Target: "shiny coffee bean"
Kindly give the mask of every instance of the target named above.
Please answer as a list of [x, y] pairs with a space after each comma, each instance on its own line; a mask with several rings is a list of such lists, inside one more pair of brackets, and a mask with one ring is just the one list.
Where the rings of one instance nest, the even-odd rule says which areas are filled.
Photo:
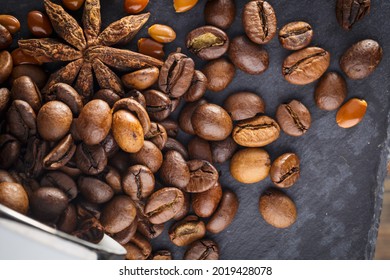
[[12, 37], [11, 33], [7, 30], [8, 29], [1, 24], [0, 25], [0, 50], [2, 50], [8, 48], [12, 43]]
[[87, 219], [93, 217], [100, 220], [102, 212], [101, 205], [94, 203], [89, 202], [83, 198], [81, 196], [77, 201], [76, 205], [76, 210], [79, 218], [82, 219]]
[[204, 67], [202, 71], [206, 77], [208, 81], [207, 88], [212, 91], [217, 92], [224, 90], [231, 82], [235, 75], [235, 68], [233, 64], [225, 58], [220, 58], [210, 62]]
[[68, 9], [74, 11], [78, 10], [84, 4], [85, 0], [61, 0], [62, 4]]
[[228, 112], [231, 117], [233, 121], [237, 121], [246, 119], [254, 117], [258, 114], [265, 113], [265, 104], [262, 98], [254, 93], [248, 92], [239, 92], [231, 95], [224, 101], [223, 108]]
[[219, 177], [218, 172], [213, 165], [206, 161], [202, 160], [191, 160], [187, 162], [190, 172], [190, 180], [188, 184], [182, 189], [185, 191], [191, 193], [200, 193], [208, 190], [213, 187], [218, 180]]
[[221, 141], [214, 141], [210, 142], [212, 157], [214, 163], [223, 163], [227, 161], [232, 157], [238, 146], [231, 136], [230, 136], [225, 139]]
[[204, 222], [200, 220], [197, 216], [191, 215], [178, 222], [172, 225], [168, 232], [170, 240], [177, 246], [184, 246], [188, 245], [197, 240], [203, 238], [206, 232], [206, 228]]
[[335, 72], [329, 72], [324, 74], [318, 83], [315, 90], [314, 96], [317, 107], [323, 110], [331, 111], [339, 108], [344, 101], [347, 95], [347, 85], [345, 80], [342, 76]]
[[77, 230], [71, 233], [73, 235], [79, 238], [92, 243], [97, 244], [103, 239], [104, 235], [104, 229], [100, 222], [97, 218], [93, 217], [91, 218], [83, 219], [78, 223]]
[[149, 239], [153, 239], [157, 237], [163, 232], [164, 228], [164, 224], [152, 224], [149, 220], [144, 211], [144, 205], [142, 202], [138, 201], [136, 203], [138, 220], [137, 225], [137, 231]]
[[167, 141], [168, 137], [167, 133], [164, 127], [160, 124], [153, 122], [151, 123], [151, 127], [149, 131], [145, 136], [145, 139], [150, 141], [153, 143], [161, 150], [163, 149]]
[[173, 113], [179, 106], [180, 105], [181, 97], [177, 98], [170, 97], [171, 103], [171, 108], [170, 113]]
[[56, 225], [58, 230], [62, 231], [69, 234], [76, 230], [77, 224], [77, 214], [75, 206], [73, 204], [69, 204], [62, 214], [61, 215]]
[[0, 72], [0, 84], [4, 83], [8, 78], [11, 75], [13, 67], [13, 62], [11, 54], [7, 51], [3, 50], [5, 51], [0, 51], [0, 63], [1, 67]]
[[120, 100], [121, 98], [119, 95], [112, 90], [110, 89], [101, 89], [94, 94], [92, 99], [99, 99], [104, 101], [112, 108], [116, 102]]
[[189, 213], [191, 204], [190, 203], [191, 198], [189, 193], [183, 192], [184, 198], [184, 203], [183, 207], [179, 210], [173, 218], [174, 220], [178, 221], [184, 219]]
[[235, 18], [236, 12], [236, 8], [234, 0], [208, 0], [205, 6], [204, 15], [205, 21], [207, 24], [215, 26], [222, 29], [228, 29], [232, 24]]
[[213, 187], [208, 190], [204, 192], [192, 194], [192, 208], [197, 216], [205, 218], [209, 217], [214, 213], [217, 208], [222, 197], [222, 190], [221, 186], [219, 182], [217, 182]]
[[144, 92], [144, 96], [146, 101], [146, 109], [151, 119], [155, 120], [156, 121], [161, 121], [165, 119], [170, 115], [172, 107], [172, 102], [167, 95], [160, 91], [151, 89]]
[[33, 56], [28, 55], [23, 52], [21, 48], [17, 48], [11, 52], [11, 54], [14, 66], [28, 64], [40, 65], [41, 63], [36, 60]]
[[249, 74], [258, 75], [262, 73], [268, 69], [269, 63], [269, 57], [268, 52], [259, 45], [256, 44], [251, 41], [245, 36], [239, 36], [232, 40], [228, 51], [229, 57], [233, 64], [241, 70]]
[[186, 187], [190, 180], [190, 171], [188, 167], [186, 162], [180, 153], [174, 150], [170, 150], [165, 153], [164, 158], [160, 170], [160, 175], [161, 179], [166, 185], [181, 188], [181, 189]]
[[29, 76], [39, 88], [43, 88], [46, 83], [47, 79], [47, 75], [45, 71], [40, 66], [36, 65], [31, 65], [28, 64], [24, 65], [19, 65], [13, 68], [10, 79], [11, 84], [16, 78], [23, 76]]
[[17, 160], [20, 154], [21, 147], [21, 143], [15, 138], [9, 134], [1, 134], [0, 137], [0, 168], [7, 169], [11, 167]]
[[135, 234], [137, 230], [138, 218], [136, 217], [129, 227], [128, 227], [121, 231], [112, 235], [112, 238], [120, 244], [123, 245], [127, 244]]
[[44, 158], [49, 152], [50, 147], [48, 142], [41, 139], [39, 137], [33, 136], [28, 139], [27, 145], [27, 149], [23, 159], [23, 165], [24, 171], [28, 177], [37, 178], [44, 172], [43, 161]]
[[52, 34], [53, 30], [53, 28], [49, 19], [46, 15], [39, 11], [32, 11], [28, 13], [27, 17], [27, 21], [28, 27], [31, 33], [36, 37], [42, 38], [47, 37], [48, 37]]
[[24, 143], [26, 142], [29, 137], [36, 135], [37, 127], [36, 115], [34, 111], [28, 103], [22, 100], [14, 100], [11, 105], [7, 113], [7, 123], [9, 132], [19, 140]]
[[4, 182], [17, 183], [18, 183], [18, 180], [9, 172], [5, 170], [0, 169], [0, 183]]
[[229, 39], [225, 32], [218, 28], [213, 26], [204, 26], [195, 29], [190, 32], [187, 36], [186, 41], [186, 45], [189, 50], [200, 58], [204, 60], [209, 60], [216, 59], [220, 57], [228, 51], [229, 45]]
[[251, 1], [246, 4], [244, 8], [242, 16], [243, 26], [246, 33], [250, 40], [257, 44], [265, 44], [269, 42], [275, 35], [277, 30], [277, 21], [275, 13], [273, 8], [267, 1], [261, 0], [257, 0], [255, 1]]
[[370, 10], [371, 0], [361, 0], [357, 1], [351, 0], [337, 0], [336, 9], [336, 14], [337, 20], [341, 27], [346, 30], [350, 30], [354, 24], [364, 18], [368, 14]]
[[123, 6], [125, 11], [130, 14], [137, 14], [141, 12], [145, 9], [149, 2], [149, 0], [124, 0], [124, 2]]
[[218, 244], [211, 240], [202, 239], [194, 242], [190, 245], [184, 255], [184, 259], [187, 260], [218, 260], [219, 258], [219, 249]]
[[299, 179], [300, 173], [300, 161], [297, 155], [293, 153], [285, 153], [277, 158], [271, 165], [270, 174], [271, 181], [277, 186], [282, 188], [286, 188], [290, 187]]
[[3, 14], [1, 14], [0, 17], [0, 25], [2, 25], [12, 34], [14, 34], [20, 30], [20, 23], [18, 19], [11, 15]]
[[270, 170], [271, 164], [270, 158], [268, 153], [264, 150], [259, 148], [246, 148], [235, 153], [232, 158], [230, 164], [230, 172], [233, 177], [239, 182], [249, 184], [258, 182], [264, 180], [268, 175]]
[[212, 163], [213, 161], [211, 149], [210, 144], [209, 142], [197, 136], [193, 137], [188, 143], [188, 150], [190, 159], [198, 159], [205, 160]]
[[143, 146], [138, 152], [129, 154], [129, 160], [134, 164], [140, 164], [145, 166], [149, 168], [152, 172], [152, 173], [156, 173], [159, 169], [161, 166], [163, 161], [163, 157], [162, 153], [158, 147], [156, 145], [149, 141], [144, 141], [144, 145]]
[[[49, 89], [49, 93], [46, 96], [46, 100], [52, 101], [53, 100], [57, 100], [62, 102], [66, 104], [71, 110], [74, 116], [78, 116], [82, 110], [83, 108], [83, 100], [82, 98], [77, 92], [74, 88], [67, 84], [63, 83], [58, 83], [54, 85]], [[100, 113], [104, 114], [104, 111], [100, 107], [99, 109], [103, 111]], [[84, 117], [82, 118], [85, 118], [86, 112], [84, 112]], [[78, 135], [81, 137], [79, 133]]]
[[139, 53], [151, 56], [152, 57], [162, 60], [165, 56], [164, 50], [163, 49], [164, 45], [152, 39], [148, 38], [140, 38], [138, 41], [138, 49]]
[[191, 84], [188, 90], [183, 96], [184, 100], [188, 102], [193, 102], [198, 100], [202, 98], [204, 95], [207, 89], [207, 79], [205, 75], [200, 71], [195, 69]]
[[142, 147], [144, 143], [144, 136], [142, 127], [138, 119], [131, 113], [125, 110], [119, 110], [113, 114], [112, 121], [112, 132], [115, 140], [120, 148], [124, 151], [130, 153], [138, 152]]
[[128, 167], [130, 167], [131, 164], [128, 159], [128, 153], [125, 152], [120, 149], [117, 152], [109, 158], [109, 166], [111, 166], [118, 170], [121, 173], [125, 172]]
[[166, 132], [168, 137], [176, 137], [178, 133], [179, 127], [178, 122], [174, 120], [169, 118], [163, 120], [158, 123], [159, 125], [163, 126]]
[[66, 208], [67, 208], [68, 204], [68, 198], [66, 194], [58, 188], [48, 187], [41, 187], [33, 192], [31, 199], [31, 204], [30, 202], [31, 209], [35, 217], [39, 220], [49, 222], [56, 221]]
[[311, 116], [309, 110], [300, 102], [296, 100], [292, 100], [292, 101], [286, 104], [281, 104], [278, 108], [276, 114], [276, 118], [282, 130], [287, 134], [291, 136], [297, 136], [295, 137], [301, 136], [307, 132], [311, 125]]
[[296, 221], [297, 217], [297, 210], [294, 202], [284, 193], [274, 188], [270, 188], [263, 193], [260, 197], [259, 202], [259, 209], [260, 213], [266, 222], [271, 225], [277, 228], [286, 228], [292, 225]]
[[66, 174], [62, 172], [58, 171], [51, 171], [53, 172], [48, 172], [44, 174], [44, 175], [40, 181], [40, 185], [43, 187], [49, 187], [56, 188], [61, 190], [66, 194], [69, 199], [69, 200], [73, 200], [78, 194], [78, 189], [76, 184], [73, 178]]
[[59, 169], [61, 167], [67, 164], [67, 163], [73, 156], [76, 150], [76, 146], [74, 143], [73, 137], [69, 134], [61, 140], [49, 153], [43, 160], [43, 164], [44, 168], [51, 170]]
[[122, 76], [121, 79], [125, 87], [132, 88], [139, 90], [144, 90], [152, 86], [158, 80], [159, 74], [159, 69], [156, 67], [150, 67], [148, 68], [140, 69]]
[[84, 174], [91, 175], [95, 175], [101, 173], [107, 165], [107, 157], [105, 152], [103, 148], [99, 145], [89, 146], [81, 142], [77, 147], [75, 154], [75, 159], [77, 166]]
[[317, 47], [309, 47], [295, 52], [287, 57], [284, 61], [282, 67], [282, 73], [284, 77], [289, 83], [299, 85], [305, 85], [310, 83], [320, 78], [325, 72], [329, 66], [330, 62], [330, 54], [325, 50], [321, 48]]
[[78, 188], [85, 199], [90, 202], [99, 204], [107, 202], [113, 197], [114, 193], [112, 189], [109, 185], [102, 181], [94, 177], [80, 176], [77, 182]]
[[1, 182], [0, 185], [0, 204], [1, 204], [10, 208], [13, 210], [23, 214], [27, 214], [29, 207], [29, 199], [27, 194], [22, 185], [17, 183], [11, 182]]
[[174, 8], [176, 13], [182, 13], [187, 11], [193, 8], [198, 2], [198, 0], [173, 0]]
[[25, 102], [29, 103], [35, 112], [38, 112], [42, 105], [42, 99], [41, 94], [38, 88], [34, 82], [30, 77], [26, 76], [21, 76], [13, 81], [13, 85], [11, 91], [11, 97], [15, 100], [17, 99], [27, 101]]
[[179, 126], [184, 132], [188, 134], [194, 135], [196, 134], [193, 127], [191, 119], [194, 112], [197, 108], [199, 106], [207, 103], [207, 101], [203, 99], [201, 99], [197, 101], [192, 103], [188, 103], [185, 105], [180, 113], [178, 121], [179, 122]]
[[158, 251], [153, 253], [152, 261], [153, 260], [172, 260], [172, 255], [170, 251], [166, 250], [160, 250]]
[[122, 189], [121, 176], [118, 170], [111, 166], [107, 166], [102, 175], [103, 178], [106, 183], [113, 189], [114, 193], [114, 194], [118, 194], [122, 193]]
[[356, 98], [351, 98], [353, 99], [348, 100], [345, 104], [341, 106], [336, 115], [336, 121], [339, 126], [343, 128], [349, 128], [354, 126], [361, 122], [366, 112], [367, 108], [367, 103], [365, 100]]
[[123, 175], [122, 181], [122, 185], [124, 193], [130, 196], [134, 200], [141, 200], [146, 198], [153, 192], [155, 185], [155, 180], [154, 176], [152, 172], [148, 167], [141, 165], [133, 165], [127, 169], [127, 170]]
[[128, 243], [122, 246], [127, 250], [126, 256], [126, 260], [146, 260], [150, 255], [152, 251], [152, 248], [150, 242], [144, 237], [140, 234], [136, 233], [132, 238], [129, 243]]
[[152, 26], [148, 28], [148, 34], [156, 41], [162, 43], [169, 43], [175, 40], [176, 38], [176, 34], [174, 30], [169, 26], [160, 24], [153, 24]]
[[0, 116], [2, 117], [6, 112], [7, 111], [10, 104], [11, 99], [11, 95], [10, 91], [6, 88], [0, 88]]
[[188, 160], [189, 158], [188, 152], [185, 146], [175, 139], [170, 137], [168, 137], [166, 144], [164, 147], [163, 152], [166, 152], [170, 150], [174, 150], [180, 153], [185, 160]]
[[297, 22], [292, 22], [285, 25], [279, 32], [279, 40], [283, 48], [290, 50], [298, 50], [303, 48], [310, 44], [313, 36], [313, 32], [312, 27], [308, 23], [301, 21], [295, 21]]
[[238, 122], [233, 129], [232, 136], [235, 142], [240, 145], [246, 147], [261, 147], [269, 144], [275, 141], [279, 138], [280, 132], [280, 128], [277, 122], [273, 119], [267, 116], [258, 116], [250, 119], [243, 120]]
[[344, 73], [351, 79], [355, 80], [359, 79], [363, 79], [369, 76], [377, 67], [382, 59], [383, 51], [379, 43], [375, 41], [370, 39], [366, 39], [358, 42], [351, 46], [342, 56], [340, 60], [340, 66]]

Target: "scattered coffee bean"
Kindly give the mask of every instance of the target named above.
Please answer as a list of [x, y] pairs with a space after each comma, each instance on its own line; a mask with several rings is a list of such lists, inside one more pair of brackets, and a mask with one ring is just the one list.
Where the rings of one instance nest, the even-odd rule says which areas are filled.
[[182, 13], [187, 11], [191, 9], [197, 4], [198, 0], [173, 0], [174, 8], [176, 13]]
[[170, 114], [172, 110], [173, 105], [171, 100], [167, 95], [162, 92], [157, 90], [149, 89], [142, 94], [144, 95], [146, 102], [146, 110], [148, 113], [151, 119], [157, 121], [161, 121], [167, 118]]
[[123, 191], [128, 195], [134, 200], [141, 200], [148, 197], [153, 191], [155, 186], [155, 179], [153, 174], [150, 169], [145, 166], [141, 165], [135, 165], [128, 168], [126, 172], [123, 176], [122, 181]]
[[178, 121], [179, 121], [179, 125], [182, 130], [186, 133], [188, 134], [195, 135], [195, 132], [192, 123], [192, 116], [194, 112], [197, 108], [199, 106], [207, 103], [207, 101], [203, 99], [201, 99], [195, 102], [189, 103], [185, 105], [180, 113]]
[[180, 153], [185, 160], [188, 160], [189, 158], [188, 152], [184, 145], [182, 144], [177, 140], [173, 138], [169, 137], [163, 151], [164, 152], [171, 150], [174, 150]]
[[231, 82], [235, 75], [235, 68], [233, 64], [225, 58], [220, 58], [210, 62], [204, 67], [202, 71], [206, 77], [208, 81], [207, 88], [212, 91], [217, 92], [224, 90]]
[[218, 180], [219, 177], [218, 172], [213, 165], [206, 161], [202, 160], [191, 160], [187, 162], [190, 172], [190, 180], [188, 184], [182, 189], [185, 191], [191, 193], [200, 193], [208, 190], [213, 187]]
[[89, 146], [81, 142], [77, 147], [75, 154], [75, 160], [78, 168], [84, 173], [88, 175], [95, 175], [101, 173], [105, 168], [107, 164], [107, 156], [102, 146], [99, 145]]
[[139, 53], [151, 56], [152, 57], [162, 60], [165, 56], [164, 50], [163, 49], [164, 45], [149, 38], [140, 38], [138, 41], [138, 49]]
[[345, 80], [342, 76], [335, 72], [328, 72], [320, 79], [315, 90], [314, 96], [317, 107], [323, 110], [331, 111], [339, 108], [344, 101], [347, 95], [347, 85]]
[[84, 4], [85, 0], [61, 0], [62, 4], [68, 9], [74, 11], [78, 10]]
[[137, 229], [140, 233], [149, 239], [153, 239], [157, 237], [163, 232], [164, 228], [164, 224], [152, 224], [149, 220], [149, 219], [144, 212], [144, 205], [141, 201], [137, 201], [136, 205], [137, 209], [137, 214], [138, 218]]
[[172, 218], [177, 221], [184, 219], [188, 214], [190, 210], [190, 205], [191, 207], [190, 200], [191, 198], [189, 193], [183, 192], [184, 198], [184, 203], [183, 207], [177, 212], [177, 214]]
[[138, 152], [142, 147], [144, 143], [144, 137], [143, 130], [141, 124], [137, 118], [131, 113], [125, 110], [119, 110], [114, 113], [112, 117], [112, 132], [115, 140], [120, 148], [125, 151], [131, 153]]
[[38, 87], [39, 88], [43, 88], [46, 83], [47, 79], [47, 75], [46, 73], [40, 66], [36, 65], [22, 64], [24, 65], [19, 65], [13, 68], [10, 79], [12, 85], [13, 81], [19, 77], [24, 76], [29, 76]]
[[122, 245], [124, 245], [128, 243], [136, 233], [137, 232], [138, 218], [136, 217], [133, 221], [130, 226], [119, 232], [112, 235], [112, 238]]
[[5, 51], [0, 51], [0, 63], [1, 67], [0, 72], [0, 84], [4, 83], [8, 78], [11, 75], [13, 67], [13, 62], [11, 54], [7, 51], [3, 50]]
[[232, 157], [238, 146], [231, 136], [230, 136], [225, 139], [221, 141], [214, 141], [210, 142], [211, 149], [213, 162], [218, 163], [223, 163], [227, 161]]
[[148, 28], [148, 34], [156, 41], [162, 43], [169, 43], [175, 40], [176, 38], [176, 34], [174, 30], [170, 27], [166, 25], [159, 24], [155, 24]]
[[105, 102], [112, 108], [116, 102], [120, 100], [121, 98], [120, 96], [113, 91], [109, 89], [101, 89], [94, 94], [92, 99], [99, 99]]
[[205, 192], [197, 193], [192, 194], [192, 207], [194, 211], [197, 216], [205, 218], [209, 217], [214, 213], [217, 208], [222, 197], [222, 188], [219, 182], [217, 182], [213, 187], [206, 191]]
[[137, 14], [141, 12], [145, 9], [149, 2], [149, 0], [124, 0], [124, 5], [123, 5], [125, 12], [129, 13], [130, 14]]
[[257, 114], [261, 114], [265, 112], [265, 104], [262, 98], [254, 93], [248, 92], [239, 92], [231, 95], [224, 101], [223, 108], [228, 112], [231, 117], [233, 121], [238, 121], [251, 118], [256, 116]]
[[11, 52], [12, 59], [15, 66], [20, 65], [29, 64], [40, 65], [40, 61], [39, 63], [33, 56], [27, 55], [27, 54], [23, 52], [21, 48], [17, 48]]
[[75, 206], [73, 204], [69, 204], [59, 218], [59, 219], [57, 223], [57, 229], [66, 233], [70, 234], [76, 230], [77, 224], [77, 214]]
[[23, 214], [27, 214], [29, 207], [29, 201], [28, 196], [22, 185], [19, 184], [14, 182], [1, 182], [0, 185], [0, 204], [4, 205], [12, 209], [13, 210]]
[[212, 163], [213, 161], [211, 149], [210, 144], [209, 142], [197, 136], [193, 137], [188, 143], [188, 151], [190, 159], [196, 159], [205, 160]]
[[191, 84], [188, 90], [183, 96], [184, 100], [188, 102], [194, 102], [202, 98], [204, 95], [207, 89], [207, 79], [205, 75], [200, 71], [195, 69]]
[[11, 91], [11, 95], [12, 99], [17, 100], [15, 99], [22, 100], [23, 100], [30, 104], [34, 111], [38, 112], [42, 105], [42, 99], [41, 94], [38, 88], [31, 78], [27, 76], [21, 76], [13, 81], [13, 85]]
[[62, 172], [58, 171], [53, 171], [45, 174], [40, 181], [40, 185], [43, 187], [49, 187], [56, 188], [61, 190], [68, 196], [69, 200], [73, 200], [78, 194], [78, 189], [76, 184], [73, 178], [66, 174]]
[[161, 151], [156, 145], [149, 141], [144, 141], [144, 145], [143, 146], [138, 152], [129, 154], [129, 160], [134, 164], [140, 164], [148, 167], [152, 172], [152, 173], [156, 173], [159, 169], [161, 166], [163, 162], [163, 156]]
[[18, 19], [11, 15], [3, 14], [1, 15], [0, 16], [0, 25], [2, 25], [12, 34], [14, 34], [20, 30], [20, 23]]
[[11, 167], [17, 160], [19, 157], [21, 148], [21, 144], [17, 139], [12, 136], [8, 134], [1, 134], [0, 137], [0, 168], [7, 169]]
[[47, 169], [52, 170], [58, 169], [65, 165], [73, 156], [76, 150], [76, 145], [74, 144], [73, 137], [69, 134], [63, 138], [49, 153], [43, 160], [43, 167]]
[[59, 218], [59, 217], [68, 206], [68, 198], [64, 192], [59, 189], [51, 187], [41, 187], [33, 192], [31, 199], [31, 203], [30, 206], [35, 218], [36, 217], [39, 220], [47, 222], [52, 222]]
[[197, 216], [191, 215], [178, 222], [172, 225], [168, 233], [171, 241], [177, 246], [185, 246], [199, 239], [203, 238], [206, 232], [206, 228], [204, 222], [200, 220]]
[[8, 29], [1, 24], [0, 25], [0, 50], [2, 50], [8, 48], [12, 43], [12, 38], [11, 33], [7, 30]]
[[194, 242], [190, 245], [184, 255], [184, 259], [187, 260], [218, 260], [219, 258], [219, 249], [218, 244], [211, 240], [202, 239]]
[[9, 133], [16, 137], [19, 140], [24, 143], [26, 143], [28, 138], [32, 136], [36, 135], [37, 130], [37, 126], [36, 115], [34, 111], [28, 103], [22, 100], [14, 100], [11, 105], [7, 112], [7, 122]]
[[[50, 88], [49, 92], [45, 97], [47, 101], [57, 100], [62, 102], [66, 104], [71, 110], [74, 116], [78, 116], [82, 110], [83, 108], [83, 102], [82, 98], [77, 92], [74, 88], [67, 84], [63, 83], [58, 83], [56, 84]], [[84, 114], [86, 113], [85, 111]]]
[[153, 122], [151, 123], [151, 127], [149, 131], [145, 136], [145, 140], [148, 140], [155, 144], [161, 151], [164, 147], [167, 141], [168, 137], [168, 135], [163, 125]]
[[49, 19], [46, 15], [39, 11], [32, 11], [28, 13], [27, 17], [27, 21], [28, 27], [31, 33], [35, 36], [41, 38], [48, 37], [52, 34], [53, 30], [51, 23]]
[[228, 29], [232, 24], [234, 20], [236, 13], [236, 8], [234, 0], [208, 0], [205, 6], [204, 15], [205, 21], [207, 24], [215, 26], [222, 29]]
[[172, 256], [170, 251], [166, 250], [160, 250], [154, 253], [153, 254], [152, 260], [172, 260]]
[[308, 23], [300, 21], [292, 22], [285, 25], [279, 32], [279, 40], [283, 48], [290, 50], [298, 50], [303, 48], [310, 44], [313, 36], [313, 32], [312, 27]]
[[179, 188], [185, 188], [188, 184], [190, 180], [190, 171], [188, 167], [186, 162], [180, 153], [174, 150], [170, 150], [165, 153], [163, 162], [160, 169], [160, 176], [163, 182], [167, 185]]
[[293, 153], [285, 153], [277, 158], [271, 165], [270, 174], [271, 181], [277, 186], [283, 188], [287, 188], [292, 186], [299, 179], [300, 173], [300, 161], [297, 155]]
[[152, 251], [152, 248], [150, 242], [144, 237], [140, 234], [136, 233], [131, 239], [129, 243], [123, 245], [127, 252], [126, 257], [127, 260], [146, 260], [150, 255]]
[[104, 203], [110, 201], [114, 194], [113, 190], [109, 185], [102, 181], [96, 178], [87, 176], [80, 176], [78, 179], [78, 188], [85, 199], [90, 202], [99, 204]]
[[286, 104], [281, 104], [278, 108], [276, 114], [276, 118], [280, 126], [285, 133], [291, 136], [296, 136], [296, 137], [304, 135], [311, 126], [311, 116], [309, 110], [300, 102], [296, 100], [292, 100], [292, 101]]
[[339, 126], [343, 128], [349, 128], [354, 126], [361, 122], [366, 112], [367, 108], [367, 103], [365, 100], [356, 98], [351, 98], [353, 99], [348, 100], [345, 104], [340, 107], [336, 115], [336, 121]]
[[337, 0], [336, 9], [336, 14], [337, 20], [341, 27], [342, 27], [346, 30], [350, 30], [355, 23], [359, 21], [363, 18], [369, 13], [370, 9], [371, 0], [360, 0], [356, 1], [352, 0]]
[[158, 80], [159, 74], [159, 69], [156, 67], [148, 67], [150, 68], [146, 68], [129, 73], [122, 76], [121, 79], [125, 87], [132, 88], [139, 90], [143, 90], [148, 88], [152, 86]]

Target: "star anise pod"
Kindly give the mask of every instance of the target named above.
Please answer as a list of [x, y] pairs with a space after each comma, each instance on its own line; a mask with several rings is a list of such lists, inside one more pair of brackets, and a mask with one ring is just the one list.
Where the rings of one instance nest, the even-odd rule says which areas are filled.
[[70, 63], [51, 75], [48, 82], [42, 91], [45, 95], [52, 85], [60, 82], [72, 85], [86, 100], [90, 99], [94, 91], [93, 87], [94, 81], [93, 72], [100, 87], [106, 89], [110, 89], [122, 96], [124, 91], [120, 78], [108, 67], [124, 71], [142, 68], [148, 66], [161, 66], [163, 62], [149, 56], [127, 50], [114, 48], [110, 46], [129, 42], [137, 33], [149, 18], [150, 13], [127, 16], [111, 24], [100, 33], [101, 25], [100, 0], [85, 0], [82, 22], [83, 30], [74, 18], [70, 15], [59, 5], [53, 3], [48, 0], [44, 0], [44, 7], [56, 32], [67, 44], [63, 43], [58, 40], [49, 38], [37, 39], [19, 40], [19, 46], [25, 53], [34, 57], [40, 62], [54, 62], [61, 61]]

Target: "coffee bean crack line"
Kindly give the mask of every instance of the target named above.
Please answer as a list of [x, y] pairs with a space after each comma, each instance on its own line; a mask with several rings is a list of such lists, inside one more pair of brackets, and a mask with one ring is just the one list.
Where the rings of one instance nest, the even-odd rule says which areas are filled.
[[291, 31], [285, 34], [280, 36], [280, 37], [285, 39], [286, 38], [291, 37], [289, 36], [294, 36], [303, 34], [313, 29], [310, 28], [312, 27], [307, 26], [303, 28], [297, 30]]
[[268, 36], [268, 25], [267, 16], [264, 10], [264, 0], [263, 2], [262, 0], [257, 2], [258, 10], [259, 15], [260, 17], [263, 33], [262, 37], [262, 41], [264, 41]]
[[286, 108], [289, 114], [292, 118], [294, 122], [300, 131], [301, 130], [303, 132], [307, 131], [307, 129], [302, 123], [297, 115], [291, 107], [287, 104], [285, 104], [285, 108]]
[[308, 60], [312, 60], [313, 58], [318, 57], [324, 56], [328, 53], [326, 51], [322, 51], [324, 52], [315, 53], [306, 57], [301, 59], [295, 63], [295, 64], [290, 67], [284, 67], [283, 72], [284, 75], [288, 75], [292, 73], [302, 64], [308, 61]]
[[275, 182], [277, 183], [278, 183], [278, 184], [283, 182], [284, 181], [289, 177], [299, 172], [300, 171], [299, 167], [294, 167], [286, 173], [281, 176], [279, 181]]
[[170, 208], [175, 204], [176, 204], [178, 200], [178, 196], [176, 196], [174, 200], [170, 203], [163, 205], [150, 212], [146, 213], [144, 214], [146, 214], [148, 218], [150, 218], [155, 215], [156, 215], [165, 210]]
[[199, 222], [197, 221], [193, 221], [195, 222], [187, 222], [185, 226], [181, 226], [177, 228], [173, 231], [173, 235], [172, 240], [176, 239], [177, 237], [181, 237], [185, 235], [190, 235], [198, 232], [198, 230], [197, 226]]
[[212, 252], [217, 251], [214, 248], [214, 246], [209, 246], [201, 241], [202, 245], [206, 247], [205, 251], [202, 253], [198, 260], [205, 260], [210, 254]]

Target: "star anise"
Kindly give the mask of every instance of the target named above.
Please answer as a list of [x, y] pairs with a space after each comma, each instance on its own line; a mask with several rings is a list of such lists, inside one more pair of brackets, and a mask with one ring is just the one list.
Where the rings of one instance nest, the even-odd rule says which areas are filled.
[[94, 73], [100, 88], [110, 89], [122, 96], [124, 91], [121, 81], [118, 77], [109, 67], [124, 71], [142, 68], [148, 66], [161, 66], [163, 62], [149, 56], [127, 50], [114, 48], [110, 46], [129, 42], [137, 33], [149, 18], [150, 13], [127, 16], [111, 24], [100, 33], [101, 25], [100, 0], [85, 0], [82, 20], [83, 30], [75, 19], [70, 15], [59, 5], [53, 3], [48, 0], [44, 0], [44, 7], [57, 34], [70, 45], [61, 42], [55, 39], [46, 38], [40, 39], [19, 40], [19, 47], [26, 53], [34, 57], [41, 62], [70, 61], [67, 65], [51, 75], [48, 82], [41, 92], [47, 93], [51, 86], [60, 82], [72, 85], [87, 101], [93, 95]]

